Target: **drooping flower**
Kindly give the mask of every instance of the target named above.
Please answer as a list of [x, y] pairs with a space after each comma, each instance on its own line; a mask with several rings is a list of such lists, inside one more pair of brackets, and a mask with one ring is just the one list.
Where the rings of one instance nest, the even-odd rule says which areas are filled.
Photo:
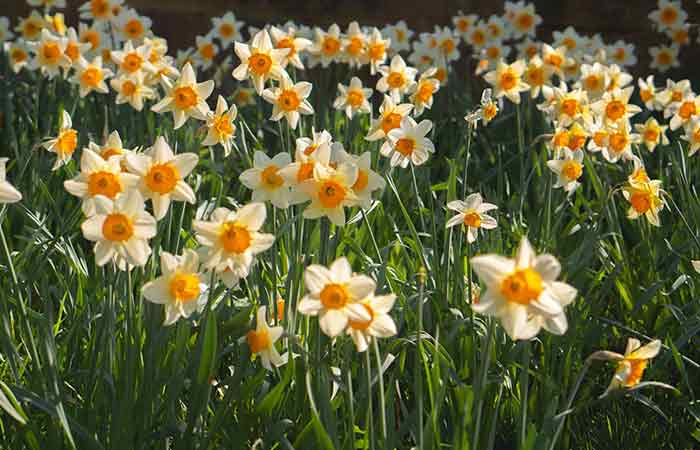
[[173, 86], [167, 92], [162, 100], [151, 108], [155, 112], [160, 113], [172, 111], [174, 122], [174, 129], [180, 128], [186, 121], [189, 116], [199, 120], [205, 121], [209, 110], [206, 100], [211, 94], [214, 88], [214, 80], [208, 80], [201, 83], [197, 83], [196, 77], [191, 65], [188, 63], [183, 67], [181, 76]]
[[643, 374], [650, 360], [657, 356], [661, 348], [661, 341], [657, 339], [651, 341], [642, 347], [638, 339], [629, 337], [624, 355], [615, 352], [607, 351], [599, 351], [594, 353], [590, 358], [600, 360], [610, 360], [618, 362], [615, 373], [607, 389], [601, 397], [616, 389], [629, 388], [634, 388], [640, 384]]
[[574, 300], [577, 294], [576, 289], [563, 282], [556, 281], [561, 271], [561, 266], [555, 257], [548, 254], [536, 255], [527, 238], [523, 236], [514, 260], [493, 254], [473, 257], [471, 263], [475, 271], [486, 287], [486, 292], [482, 294], [478, 303], [471, 306], [475, 312], [497, 317], [507, 334], [513, 339], [529, 340], [538, 334], [542, 327], [552, 333], [560, 335], [566, 332], [568, 324], [563, 308]]
[[84, 237], [89, 240], [95, 242], [95, 261], [99, 267], [113, 260], [121, 270], [127, 270], [134, 266], [141, 266], [145, 265], [152, 251], [147, 241], [156, 235], [156, 221], [149, 213], [145, 211], [143, 199], [138, 190], [132, 189], [124, 195], [119, 196], [114, 200], [101, 196], [95, 197], [95, 214], [84, 221], [81, 227]]
[[270, 327], [267, 322], [266, 314], [267, 308], [264, 306], [260, 306], [257, 311], [256, 318], [256, 328], [247, 332], [245, 339], [249, 347], [252, 354], [260, 357], [262, 366], [268, 370], [273, 370], [272, 367], [279, 367], [283, 365], [287, 362], [287, 355], [281, 356], [274, 345], [280, 338], [283, 334], [284, 330], [282, 326], [278, 326]]
[[77, 131], [72, 128], [72, 121], [70, 115], [63, 109], [61, 119], [61, 123], [58, 134], [55, 138], [51, 138], [41, 144], [48, 152], [56, 153], [57, 158], [51, 170], [56, 170], [70, 160], [78, 144], [78, 136]]
[[185, 249], [182, 255], [175, 255], [161, 250], [160, 259], [161, 276], [143, 285], [141, 291], [145, 299], [153, 303], [165, 305], [165, 317], [163, 325], [168, 326], [174, 324], [180, 317], [189, 318], [193, 312], [202, 310], [207, 300], [207, 286], [204, 274], [199, 272], [199, 258], [196, 251], [189, 249]]
[[258, 151], [254, 152], [254, 166], [244, 171], [239, 178], [242, 184], [253, 191], [252, 196], [252, 202], [263, 202], [270, 201], [274, 207], [283, 209], [288, 207], [291, 201], [291, 193], [288, 185], [279, 172], [285, 167], [291, 164], [291, 158], [289, 154], [285, 152], [279, 153], [270, 159], [265, 153]]
[[300, 301], [297, 308], [301, 314], [312, 316], [319, 316], [319, 324], [322, 331], [329, 337], [335, 337], [342, 333], [351, 321], [365, 323], [372, 320], [372, 316], [361, 302], [373, 293], [377, 284], [369, 277], [365, 275], [354, 275], [347, 259], [343, 257], [333, 262], [328, 269], [324, 266], [316, 264], [307, 267], [304, 274], [304, 280], [308, 293]]
[[498, 114], [499, 108], [496, 102], [491, 98], [492, 91], [489, 87], [482, 92], [482, 93], [479, 107], [465, 116], [464, 119], [473, 129], [478, 125], [478, 121], [481, 120], [485, 126]]

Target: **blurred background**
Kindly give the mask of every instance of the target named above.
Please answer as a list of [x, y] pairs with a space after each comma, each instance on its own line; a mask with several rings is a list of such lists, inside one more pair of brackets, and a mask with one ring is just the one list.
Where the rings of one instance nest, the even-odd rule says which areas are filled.
[[[432, 31], [434, 25], [452, 25], [451, 19], [459, 10], [486, 18], [493, 14], [503, 14], [504, 2], [491, 0], [187, 0], [125, 0], [126, 4], [152, 19], [154, 33], [167, 39], [173, 51], [194, 45], [195, 36], [206, 34], [211, 28], [211, 17], [219, 16], [230, 10], [246, 24], [259, 27], [267, 23], [283, 23], [289, 20], [310, 25], [327, 26], [335, 22], [344, 30], [350, 21], [356, 20], [362, 25], [381, 26], [404, 19], [409, 27], [417, 31]], [[657, 7], [657, 0], [533, 0], [537, 12], [544, 21], [538, 28], [538, 39], [551, 42], [553, 30], [561, 30], [571, 25], [581, 34], [601, 33], [606, 43], [612, 43], [619, 39], [635, 44], [638, 64], [632, 72], [641, 75], [649, 72], [649, 46], [670, 42], [668, 37], [652, 29], [648, 14]], [[672, 78], [700, 75], [699, 65], [690, 63], [700, 60], [700, 46], [697, 42], [700, 7], [695, 0], [682, 0], [682, 5], [688, 14], [688, 21], [691, 25], [691, 44], [680, 49], [681, 68], [664, 73]], [[8, 16], [15, 25], [17, 17], [28, 15], [30, 9], [25, 0], [0, 0], [0, 16]], [[64, 12], [68, 26], [77, 23], [77, 9], [85, 0], [67, 0], [67, 7]]]

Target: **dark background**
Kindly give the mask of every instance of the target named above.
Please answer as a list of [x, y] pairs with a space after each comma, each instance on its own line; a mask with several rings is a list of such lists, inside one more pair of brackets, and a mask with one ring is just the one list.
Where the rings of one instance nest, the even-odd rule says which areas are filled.
[[[231, 11], [247, 24], [260, 26], [266, 23], [282, 23], [289, 19], [309, 25], [326, 26], [336, 21], [343, 30], [349, 21], [356, 20], [362, 25], [382, 25], [404, 19], [412, 29], [419, 31], [432, 31], [434, 25], [452, 25], [451, 18], [459, 10], [482, 17], [503, 13], [503, 1], [492, 0], [251, 0], [126, 0], [127, 4], [153, 19], [153, 30], [157, 35], [167, 38], [172, 50], [193, 45], [196, 34], [207, 34], [211, 27], [210, 18]], [[657, 0], [535, 0], [536, 11], [544, 20], [538, 28], [538, 38], [550, 42], [553, 30], [562, 30], [571, 24], [581, 34], [601, 33], [607, 44], [622, 39], [635, 44], [638, 64], [634, 71], [638, 76], [649, 72], [648, 47], [671, 41], [666, 35], [654, 31], [647, 16], [657, 5]], [[696, 43], [698, 27], [693, 25], [691, 32], [691, 43], [682, 48], [680, 55], [682, 67], [664, 74], [663, 78], [697, 77], [700, 73], [697, 62], [700, 58], [700, 45]], [[30, 9], [24, 0], [0, 0], [0, 16], [8, 16], [14, 27], [18, 17], [27, 15]], [[688, 13], [688, 23], [697, 24], [700, 14], [700, 7], [695, 0], [682, 0], [683, 7]], [[68, 25], [77, 23], [77, 8], [83, 1], [67, 0], [68, 7], [63, 11]]]

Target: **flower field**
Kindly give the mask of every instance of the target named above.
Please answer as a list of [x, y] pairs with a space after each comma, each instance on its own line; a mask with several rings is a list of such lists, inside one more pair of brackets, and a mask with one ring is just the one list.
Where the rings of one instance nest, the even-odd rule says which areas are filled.
[[[411, 30], [404, 21], [384, 26], [284, 23], [249, 26], [231, 12], [211, 19], [211, 30], [184, 50], [153, 34], [151, 20], [120, 0], [89, 0], [79, 8], [80, 23], [65, 23], [66, 0], [28, 0], [32, 13], [0, 22], [0, 449], [19, 449], [378, 449], [691, 449], [700, 447], [700, 299], [700, 200], [694, 183], [700, 178], [700, 98], [692, 90], [700, 80], [669, 79], [666, 72], [682, 70], [683, 50], [699, 39], [681, 1], [660, 0], [649, 13], [648, 32], [657, 34], [659, 44], [648, 49], [567, 28], [545, 36], [537, 30], [547, 16], [526, 1], [506, 2], [502, 15], [483, 17], [456, 10], [451, 23], [437, 24], [432, 32]], [[642, 51], [651, 57], [650, 68], [636, 63]]]

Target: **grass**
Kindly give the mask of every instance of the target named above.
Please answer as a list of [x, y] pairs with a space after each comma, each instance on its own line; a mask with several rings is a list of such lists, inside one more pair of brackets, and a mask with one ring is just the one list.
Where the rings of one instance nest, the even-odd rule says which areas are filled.
[[[627, 204], [619, 191], [628, 170], [587, 153], [583, 184], [572, 197], [552, 188], [554, 178], [545, 165], [549, 153], [537, 136], [551, 131], [532, 101], [506, 106], [495, 121], [471, 135], [461, 117], [476, 104], [470, 87], [455, 73], [425, 116], [435, 121], [431, 137], [438, 151], [427, 164], [410, 170], [390, 169], [377, 144], [364, 141], [367, 117], [350, 122], [330, 107], [337, 81], [347, 82], [352, 74], [339, 70], [310, 73], [317, 114], [303, 119], [299, 131], [269, 122], [269, 105], [241, 109], [235, 149], [229, 158], [199, 147], [203, 136], [194, 123], [174, 132], [170, 117], [114, 105], [113, 95], [78, 98], [75, 88], [59, 78], [49, 82], [35, 73], [12, 75], [3, 60], [0, 98], [3, 116], [2, 155], [12, 157], [7, 176], [24, 195], [23, 202], [1, 208], [0, 351], [1, 406], [17, 416], [0, 415], [0, 448], [156, 449], [254, 448], [259, 449], [511, 449], [692, 448], [700, 445], [700, 410], [695, 395], [700, 377], [698, 278], [689, 261], [700, 257], [697, 234], [700, 205], [696, 190], [698, 161], [686, 157], [685, 143], [676, 137], [652, 154], [640, 149], [651, 177], [663, 180], [670, 204], [661, 214], [662, 228], [626, 219]], [[139, 287], [159, 274], [157, 254], [196, 247], [190, 223], [220, 205], [244, 204], [251, 195], [237, 180], [257, 149], [270, 155], [293, 151], [292, 139], [310, 134], [311, 127], [326, 128], [353, 153], [370, 150], [388, 185], [370, 211], [353, 210], [345, 228], [302, 219], [300, 207], [268, 212], [266, 231], [277, 234], [275, 247], [261, 255], [250, 276], [235, 290], [216, 284], [203, 313], [164, 328], [162, 307], [143, 301]], [[56, 131], [60, 110], [70, 111], [82, 146], [116, 128], [128, 147], [149, 146], [163, 134], [178, 151], [198, 152], [201, 160], [190, 181], [197, 193], [198, 205], [174, 204], [151, 243], [154, 253], [148, 264], [129, 273], [95, 265], [91, 244], [82, 238], [80, 201], [64, 192], [62, 182], [77, 173], [77, 156], [66, 168], [51, 173], [52, 160], [37, 144]], [[524, 234], [540, 252], [554, 253], [562, 263], [564, 279], [581, 293], [566, 311], [570, 328], [563, 337], [542, 333], [530, 342], [512, 342], [494, 320], [473, 314], [468, 303], [479, 283], [469, 265], [470, 256], [486, 253], [512, 254]], [[346, 336], [333, 341], [320, 334], [316, 320], [297, 315], [295, 305], [304, 292], [303, 269], [312, 262], [328, 263], [338, 256], [347, 256], [355, 270], [375, 277], [379, 291], [398, 295], [392, 315], [399, 330], [397, 337], [380, 341], [360, 355]], [[663, 349], [644, 377], [673, 385], [677, 391], [654, 388], [619, 392], [600, 400], [615, 367], [600, 362], [586, 366], [586, 356], [599, 349], [622, 351], [628, 337], [662, 339]], [[285, 300], [284, 346], [294, 353], [288, 364], [266, 372], [240, 340], [251, 327], [255, 305], [275, 305], [278, 296]], [[469, 245], [460, 229], [445, 229], [447, 202], [477, 191], [497, 206], [498, 227]], [[233, 92], [228, 80], [221, 93]]]

